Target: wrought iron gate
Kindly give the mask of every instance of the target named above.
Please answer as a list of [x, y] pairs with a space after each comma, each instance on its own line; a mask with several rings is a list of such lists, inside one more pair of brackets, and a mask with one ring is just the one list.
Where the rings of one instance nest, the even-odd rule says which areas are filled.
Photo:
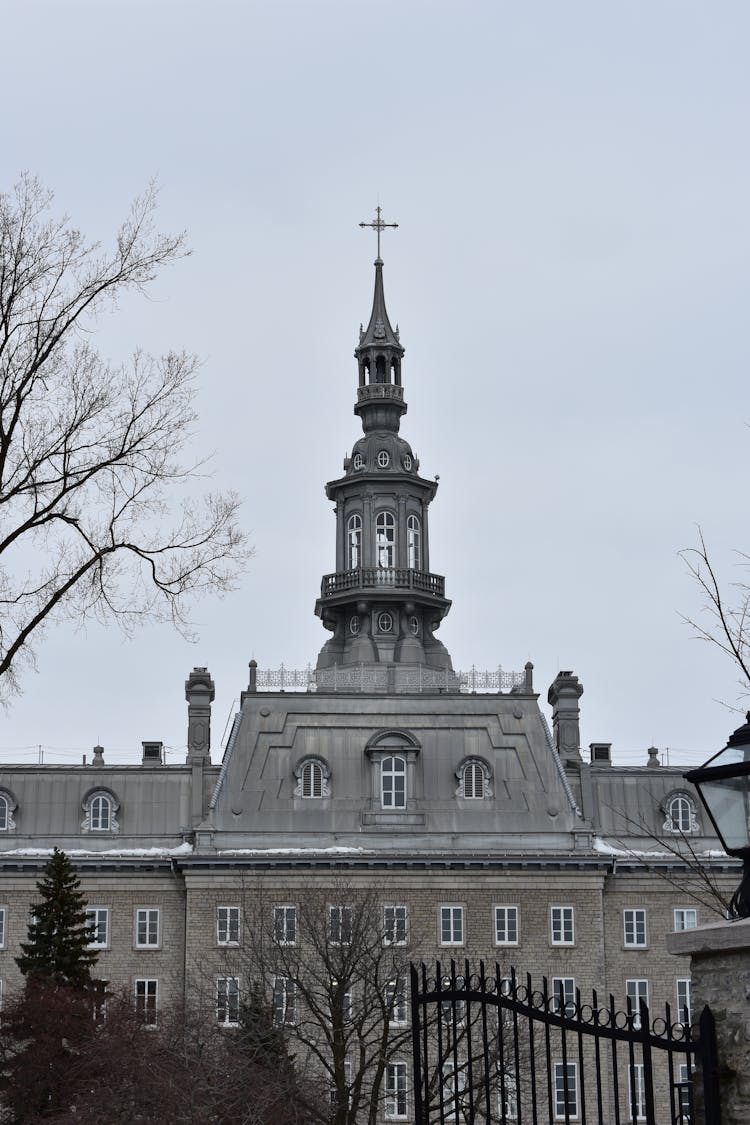
[[617, 1009], [612, 995], [603, 1005], [594, 990], [589, 1004], [567, 978], [553, 978], [552, 990], [544, 977], [540, 988], [533, 988], [531, 977], [503, 973], [498, 965], [488, 975], [482, 962], [477, 973], [452, 961], [448, 971], [438, 963], [429, 977], [426, 965], [411, 968], [415, 1125], [629, 1125], [720, 1125], [716, 1053], [713, 1016], [707, 1007], [692, 1027], [686, 1010], [677, 1020], [667, 1004], [664, 1017], [653, 1018], [644, 1000], [624, 1012]]

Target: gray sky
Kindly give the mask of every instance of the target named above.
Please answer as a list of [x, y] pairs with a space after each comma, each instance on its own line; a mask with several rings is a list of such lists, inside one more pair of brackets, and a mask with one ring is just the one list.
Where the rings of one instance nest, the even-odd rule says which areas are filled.
[[110, 761], [160, 738], [180, 761], [187, 735], [183, 683], [192, 665], [208, 665], [216, 682], [214, 753], [253, 656], [264, 668], [313, 664], [326, 635], [312, 611], [321, 576], [334, 567], [334, 520], [323, 490], [361, 430], [354, 415], [357, 328], [370, 312], [375, 237], [357, 228], [379, 201], [400, 230], [384, 235], [386, 297], [406, 349], [404, 379], [409, 410], [401, 429], [441, 488], [431, 510], [431, 568], [444, 576], [453, 607], [439, 634], [459, 667], [520, 669], [531, 658], [542, 699], [558, 668], [574, 669], [583, 683], [582, 738], [613, 742], [616, 761], [646, 762], [646, 746], [670, 747], [672, 761], [703, 761], [741, 721], [715, 701], [737, 699], [735, 669], [719, 653], [692, 639], [678, 612], [699, 613], [699, 597], [677, 555], [701, 525], [727, 582], [737, 577], [733, 548], [747, 548], [748, 352], [750, 9], [746, 3], [456, 2], [328, 0], [227, 3], [4, 1], [2, 191], [27, 169], [56, 192], [56, 205], [90, 236], [110, 240], [134, 196], [158, 176], [161, 228], [187, 230], [194, 255], [163, 272], [147, 299], [134, 299], [100, 322], [100, 348], [117, 361], [140, 345], [154, 353], [183, 347], [203, 357], [196, 448], [215, 451], [213, 486], [235, 487], [245, 496], [244, 523], [257, 552], [236, 594], [197, 606], [198, 645], [156, 626], [125, 640], [113, 629], [60, 627], [49, 633], [2, 725], [0, 757], [9, 760], [73, 760], [100, 740]]

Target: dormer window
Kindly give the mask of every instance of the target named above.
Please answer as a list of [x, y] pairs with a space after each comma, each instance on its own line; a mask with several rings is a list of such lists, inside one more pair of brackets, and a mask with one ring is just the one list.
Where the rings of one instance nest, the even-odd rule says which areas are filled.
[[662, 830], [667, 833], [688, 835], [697, 834], [700, 830], [695, 803], [687, 793], [678, 793], [671, 796], [666, 803], [666, 818]]
[[460, 763], [456, 773], [459, 783], [456, 795], [461, 798], [471, 800], [481, 800], [492, 796], [490, 767], [482, 758], [469, 758]]
[[8, 791], [0, 791], [0, 832], [8, 832], [13, 830], [16, 826], [13, 815], [17, 808], [17, 804]]
[[293, 796], [305, 799], [319, 799], [330, 796], [330, 770], [326, 762], [319, 758], [308, 758], [302, 760], [294, 770], [297, 784]]
[[406, 787], [406, 763], [403, 757], [397, 756], [389, 756], [383, 758], [381, 762], [381, 808], [386, 809], [406, 809], [407, 792]]
[[85, 832], [114, 833], [120, 829], [116, 814], [119, 810], [119, 803], [111, 791], [99, 789], [92, 791], [83, 799], [82, 806], [84, 817], [81, 826]]

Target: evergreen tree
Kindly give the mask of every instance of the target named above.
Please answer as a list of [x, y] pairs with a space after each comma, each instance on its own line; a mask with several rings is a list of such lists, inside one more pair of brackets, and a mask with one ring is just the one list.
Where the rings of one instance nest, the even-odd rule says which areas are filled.
[[15, 959], [22, 973], [30, 979], [44, 979], [75, 988], [84, 988], [91, 983], [90, 970], [95, 963], [98, 955], [96, 950], [90, 948], [91, 928], [86, 919], [86, 902], [80, 891], [80, 883], [66, 854], [56, 846], [41, 879], [36, 885], [42, 900], [32, 905], [27, 942], [21, 944], [22, 955]]
[[239, 1015], [239, 1026], [235, 1034], [236, 1044], [250, 1060], [260, 1066], [275, 1071], [287, 1072], [291, 1070], [283, 1028], [275, 1025], [273, 1009], [268, 1003], [258, 982], [252, 982], [247, 997], [241, 1005]]

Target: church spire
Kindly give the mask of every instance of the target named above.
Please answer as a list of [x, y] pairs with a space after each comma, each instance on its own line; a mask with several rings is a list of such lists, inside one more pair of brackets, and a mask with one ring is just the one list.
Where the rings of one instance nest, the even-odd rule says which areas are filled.
[[360, 227], [370, 227], [378, 233], [378, 253], [375, 263], [375, 282], [372, 309], [367, 329], [360, 328], [359, 344], [355, 350], [359, 374], [358, 398], [355, 412], [361, 417], [363, 428], [366, 433], [376, 429], [398, 431], [401, 416], [406, 412], [401, 379], [401, 364], [405, 351], [400, 342], [398, 327], [394, 330], [389, 320], [385, 301], [383, 277], [383, 262], [380, 256], [380, 235], [385, 228], [397, 228], [398, 223], [385, 223], [379, 205], [376, 210], [376, 219], [370, 223], [359, 223]]

